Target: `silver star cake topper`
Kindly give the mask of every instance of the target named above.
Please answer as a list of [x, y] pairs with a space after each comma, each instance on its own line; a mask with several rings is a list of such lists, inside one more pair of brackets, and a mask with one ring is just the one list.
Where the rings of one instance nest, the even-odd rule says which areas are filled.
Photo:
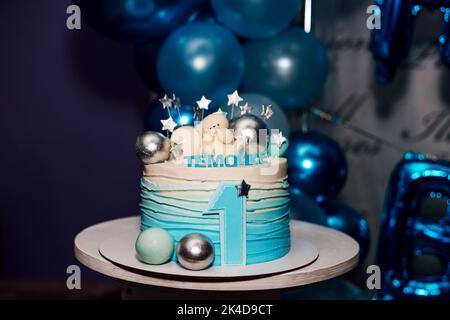
[[276, 134], [272, 134], [271, 137], [271, 143], [275, 144], [279, 149], [284, 142], [285, 144], [286, 139], [282, 134], [281, 130], [280, 132]]
[[228, 94], [227, 96], [228, 100], [227, 106], [238, 106], [239, 102], [243, 101], [243, 100], [239, 95], [237, 90], [235, 90], [232, 94]]
[[177, 124], [170, 115], [169, 118], [165, 120], [160, 120], [163, 126], [162, 129], [163, 131], [167, 130], [168, 131], [173, 132]]
[[174, 141], [171, 147], [170, 151], [174, 157], [175, 159], [179, 159], [183, 151], [182, 144], [183, 143], [176, 143]]
[[211, 102], [212, 101], [208, 99], [204, 96], [202, 96], [202, 98], [198, 101], [197, 102], [198, 107], [203, 110], [208, 110], [208, 107]]
[[173, 106], [173, 107], [177, 109], [179, 109], [181, 106], [181, 102], [180, 98], [175, 96], [175, 95], [174, 93], [172, 98]]
[[267, 120], [271, 117], [272, 117], [274, 113], [272, 109], [272, 105], [270, 104], [266, 106], [262, 105], [262, 111], [260, 115]]
[[172, 106], [173, 100], [168, 97], [166, 93], [163, 98], [159, 99], [159, 100], [161, 103], [163, 107], [163, 109], [168, 109], [172, 108]]
[[240, 105], [241, 115], [242, 115], [251, 113], [253, 109], [253, 107], [249, 106], [247, 102], [245, 105], [241, 106]]

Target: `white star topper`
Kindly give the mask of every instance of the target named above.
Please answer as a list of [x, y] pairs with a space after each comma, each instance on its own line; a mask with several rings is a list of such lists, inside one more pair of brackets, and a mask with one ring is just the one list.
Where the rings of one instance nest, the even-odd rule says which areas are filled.
[[173, 120], [171, 116], [168, 119], [164, 120], [160, 120], [163, 126], [162, 129], [163, 131], [167, 130], [171, 132], [173, 132], [175, 128], [177, 125], [177, 123]]
[[228, 101], [227, 105], [229, 106], [231, 105], [238, 106], [239, 102], [243, 101], [243, 100], [239, 95], [237, 90], [235, 90], [232, 94], [228, 94], [227, 97], [228, 97]]
[[208, 110], [208, 107], [211, 102], [212, 101], [206, 98], [204, 97], [206, 96], [202, 96], [201, 100], [197, 101], [197, 104], [200, 109]]

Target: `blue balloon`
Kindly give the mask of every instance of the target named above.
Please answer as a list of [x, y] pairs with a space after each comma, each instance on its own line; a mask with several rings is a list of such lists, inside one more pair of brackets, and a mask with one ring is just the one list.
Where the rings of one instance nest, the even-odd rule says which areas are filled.
[[231, 30], [239, 35], [250, 38], [266, 38], [272, 36], [286, 28], [298, 13], [301, 7], [301, 0], [286, 0], [282, 1], [276, 0], [266, 0], [262, 1], [246, 0], [212, 0], [212, 6], [220, 22], [221, 22]]
[[290, 188], [291, 201], [290, 205], [291, 211], [291, 217], [297, 220], [304, 221], [321, 225], [327, 226], [327, 218], [324, 210], [313, 200], [298, 189], [294, 187]]
[[205, 0], [75, 0], [75, 4], [79, 5], [81, 9], [82, 15], [96, 30], [114, 39], [135, 42], [140, 42], [164, 36], [168, 34], [187, 21], [191, 15], [205, 3]]
[[[410, 49], [413, 37], [414, 17], [413, 9], [414, 5], [412, 1], [396, 0], [375, 0], [379, 8], [377, 14], [381, 15], [381, 28], [372, 30], [372, 34], [370, 48], [376, 61], [376, 78], [379, 83], [388, 83], [392, 80], [399, 65], [406, 57]], [[418, 8], [421, 6], [416, 6]]]
[[181, 27], [169, 36], [160, 50], [157, 65], [158, 77], [162, 86], [166, 92], [174, 92], [184, 103], [193, 104], [203, 95], [214, 101], [222, 100], [237, 88], [242, 78], [244, 70], [244, 60], [241, 47], [235, 37], [227, 30], [213, 23], [196, 22]]
[[329, 137], [319, 133], [310, 131], [306, 133], [293, 133], [290, 138], [290, 144], [287, 151], [289, 183], [300, 190], [305, 194], [309, 196], [319, 203], [332, 198], [341, 190], [346, 180], [347, 174], [347, 161], [344, 153], [337, 143]]
[[161, 46], [161, 42], [159, 41], [146, 42], [148, 43], [139, 44], [135, 46], [134, 55], [135, 62], [136, 68], [138, 72], [142, 79], [148, 87], [157, 92], [162, 93], [162, 89], [157, 78], [156, 65], [158, 53]]
[[[167, 109], [163, 109], [159, 101], [154, 101], [156, 102], [151, 103], [147, 110], [144, 126], [146, 131], [152, 131], [161, 132], [162, 126], [160, 120], [169, 118], [168, 117]], [[178, 110], [180, 111], [179, 115], [176, 109], [171, 109], [171, 114], [175, 122], [179, 125], [189, 125], [193, 126], [193, 108], [188, 105], [184, 105]]]
[[290, 136], [290, 126], [287, 117], [285, 113], [276, 102], [269, 98], [265, 96], [257, 94], [249, 93], [244, 93], [240, 95], [249, 105], [253, 107], [251, 113], [256, 115], [256, 116], [260, 117], [261, 109], [261, 105], [272, 105], [273, 115], [268, 119], [263, 118], [269, 129], [277, 129], [281, 131], [283, 135], [287, 138]]
[[246, 68], [242, 84], [244, 90], [268, 96], [272, 98], [285, 108], [296, 108], [307, 107], [321, 95], [328, 75], [328, 58], [325, 48], [317, 38], [297, 27], [293, 27], [279, 34], [272, 38], [249, 42], [244, 45]]
[[329, 227], [340, 231], [350, 236], [356, 240], [360, 247], [360, 253], [359, 258], [360, 264], [362, 264], [370, 248], [370, 231], [367, 220], [353, 209], [351, 207], [341, 204], [326, 203], [322, 206], [325, 211], [327, 219], [327, 223]]

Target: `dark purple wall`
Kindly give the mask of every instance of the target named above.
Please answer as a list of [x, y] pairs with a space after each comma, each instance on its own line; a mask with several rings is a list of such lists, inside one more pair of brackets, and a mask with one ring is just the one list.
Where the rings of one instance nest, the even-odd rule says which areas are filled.
[[140, 164], [133, 151], [134, 139], [142, 129], [143, 118], [148, 98], [147, 90], [135, 71], [132, 46], [111, 41], [93, 31], [84, 23], [81, 31], [69, 31], [66, 26], [68, 0], [13, 0], [0, 3], [0, 253], [0, 276], [29, 277], [64, 277], [67, 265], [77, 263], [73, 254], [73, 240], [76, 234], [87, 226], [105, 220], [138, 214]]

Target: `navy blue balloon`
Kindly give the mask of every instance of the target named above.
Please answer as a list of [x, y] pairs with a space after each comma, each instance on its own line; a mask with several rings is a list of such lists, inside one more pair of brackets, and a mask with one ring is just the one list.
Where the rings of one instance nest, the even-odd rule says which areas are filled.
[[298, 189], [294, 187], [291, 187], [290, 190], [291, 201], [290, 205], [291, 213], [291, 218], [316, 224], [327, 226], [327, 218], [324, 210], [313, 200]]
[[381, 29], [372, 29], [372, 35], [370, 48], [376, 61], [376, 77], [378, 82], [383, 83], [389, 83], [393, 78], [398, 66], [405, 58], [410, 50], [413, 34], [414, 20], [413, 1], [409, 0], [374, 0], [381, 10], [377, 13], [381, 15]]
[[327, 223], [329, 227], [340, 231], [350, 236], [356, 240], [360, 247], [359, 261], [361, 265], [370, 249], [370, 230], [366, 219], [349, 206], [342, 204], [327, 203], [322, 206], [325, 211], [327, 219]]
[[241, 47], [236, 39], [228, 30], [213, 23], [203, 22], [196, 22], [184, 26], [172, 33], [164, 43], [159, 53], [157, 65], [158, 77], [162, 86], [166, 92], [174, 92], [184, 103], [193, 104], [203, 95], [214, 101], [222, 100], [237, 88], [242, 78], [244, 67], [244, 59]]
[[[145, 124], [144, 122], [145, 131], [155, 131], [160, 132], [162, 128], [161, 119], [167, 119], [168, 115], [167, 110], [164, 110], [158, 100], [154, 102], [149, 105], [145, 118]], [[188, 105], [183, 105], [180, 109], [180, 113], [179, 115], [176, 109], [171, 109], [171, 114], [175, 122], [179, 125], [189, 125], [193, 126], [193, 108]]]
[[162, 88], [161, 88], [157, 77], [156, 66], [158, 53], [161, 46], [163, 44], [159, 41], [146, 42], [148, 43], [139, 44], [135, 46], [134, 54], [135, 62], [136, 67], [139, 74], [148, 87], [157, 92], [162, 93]]
[[305, 33], [303, 29], [293, 27], [269, 39], [250, 41], [244, 45], [246, 68], [242, 84], [244, 90], [268, 96], [275, 100], [284, 108], [298, 108], [307, 107], [321, 95], [328, 75], [328, 58], [325, 48], [318, 39], [311, 34]]
[[134, 42], [140, 42], [164, 36], [171, 32], [188, 20], [190, 16], [206, 2], [205, 0], [76, 0], [74, 3], [80, 6], [82, 14], [82, 18], [87, 20], [95, 29], [102, 33], [115, 39]]
[[346, 180], [347, 174], [347, 161], [344, 153], [337, 143], [329, 137], [319, 133], [310, 131], [306, 133], [295, 133], [291, 134], [289, 147], [286, 154], [289, 164], [288, 169], [289, 183], [319, 203], [332, 198], [341, 190]]
[[231, 30], [239, 35], [250, 38], [264, 38], [272, 36], [286, 28], [298, 13], [301, 6], [301, 0], [266, 0], [262, 1], [246, 0], [212, 0], [212, 6], [220, 22], [221, 22]]

